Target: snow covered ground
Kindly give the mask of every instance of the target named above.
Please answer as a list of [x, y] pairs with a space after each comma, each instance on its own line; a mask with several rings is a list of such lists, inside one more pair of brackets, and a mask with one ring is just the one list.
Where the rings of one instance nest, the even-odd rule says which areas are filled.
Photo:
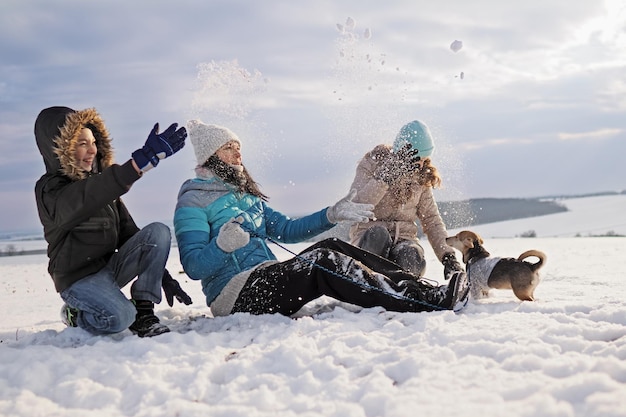
[[[489, 299], [471, 302], [463, 312], [395, 313], [376, 308], [358, 311], [322, 298], [307, 311], [326, 306], [325, 312], [294, 319], [272, 315], [255, 317], [244, 314], [214, 319], [204, 303], [199, 284], [180, 274], [176, 276], [195, 300], [191, 306], [159, 304], [157, 313], [173, 332], [150, 339], [139, 339], [127, 331], [108, 337], [94, 337], [79, 329], [64, 328], [57, 313], [62, 303], [46, 273], [46, 255], [0, 257], [0, 416], [246, 416], [403, 417], [411, 415], [508, 417], [519, 416], [626, 416], [626, 284], [623, 270], [625, 237], [570, 237], [604, 233], [603, 227], [624, 234], [624, 196], [565, 200], [571, 212], [473, 228], [486, 237], [486, 247], [495, 256], [514, 256], [534, 247], [549, 255], [534, 302], [519, 302], [510, 291], [494, 291]], [[443, 272], [427, 245], [429, 264], [428, 276], [438, 278]], [[175, 247], [167, 265], [173, 272], [181, 271]], [[532, 228], [537, 232], [537, 238], [512, 238]], [[283, 258], [292, 256], [278, 247], [275, 254]], [[296, 252], [304, 245], [290, 245]]]

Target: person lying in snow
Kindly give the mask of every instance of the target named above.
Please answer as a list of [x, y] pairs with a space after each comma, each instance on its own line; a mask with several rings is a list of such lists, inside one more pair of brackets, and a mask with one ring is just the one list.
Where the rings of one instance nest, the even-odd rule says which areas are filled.
[[185, 272], [192, 279], [201, 281], [207, 304], [215, 317], [240, 312], [255, 314], [278, 313], [289, 316], [295, 313], [307, 303], [323, 295], [362, 307], [380, 306], [388, 310], [410, 312], [461, 308], [466, 301], [469, 287], [466, 275], [462, 272], [453, 275], [447, 285], [435, 286], [401, 269], [397, 264], [337, 239], [327, 239], [314, 244], [288, 261], [278, 262], [265, 240], [287, 243], [301, 242], [328, 230], [341, 221], [368, 221], [373, 216], [371, 204], [357, 204], [352, 201], [352, 193], [332, 206], [298, 219], [291, 219], [267, 205], [268, 197], [263, 194], [242, 163], [240, 139], [226, 127], [205, 124], [198, 120], [192, 120], [186, 124], [197, 160], [196, 177], [185, 181], [180, 188], [174, 218], [174, 226], [181, 262]]
[[357, 166], [356, 173], [351, 188], [356, 190], [355, 202], [373, 204], [376, 220], [372, 222], [357, 222], [352, 225], [350, 231], [350, 242], [359, 247], [389, 259], [415, 275], [421, 276], [425, 274], [426, 263], [424, 252], [417, 235], [419, 222], [435, 254], [444, 266], [444, 277], [464, 269], [457, 260], [453, 248], [446, 244], [447, 231], [438, 209], [432, 190], [441, 185], [441, 178], [431, 159], [434, 148], [434, 142], [430, 131], [424, 123], [416, 119], [401, 128], [392, 146], [384, 144], [378, 145], [361, 159]]
[[[37, 144], [47, 171], [36, 183], [35, 192], [38, 211], [48, 245], [49, 271], [57, 291], [65, 302], [61, 312], [64, 323], [69, 326], [82, 328], [94, 334], [107, 334], [120, 332], [128, 328], [140, 337], [153, 336], [170, 331], [154, 314], [154, 303], [160, 303], [162, 286], [171, 307], [174, 298], [189, 305], [191, 300], [165, 268], [171, 245], [171, 232], [165, 224], [151, 223], [142, 229], [138, 228], [120, 197], [148, 170], [183, 147], [187, 134], [185, 128], [173, 124], [162, 133], [158, 133], [158, 123], [153, 127], [144, 146], [133, 153], [132, 158], [122, 165], [115, 164], [109, 134], [101, 117], [94, 108], [77, 111], [70, 108], [57, 106], [42, 110], [36, 120], [34, 130]], [[128, 300], [120, 289], [136, 278], [130, 289], [132, 300]]]

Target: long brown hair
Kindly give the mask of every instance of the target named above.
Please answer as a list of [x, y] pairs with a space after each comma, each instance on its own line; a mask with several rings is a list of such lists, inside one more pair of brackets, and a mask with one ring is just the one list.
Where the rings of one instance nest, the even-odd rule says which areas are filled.
[[434, 188], [438, 188], [441, 186], [442, 180], [438, 170], [432, 163], [431, 158], [426, 158], [422, 160], [422, 165], [417, 171], [417, 181], [419, 185]]
[[245, 167], [240, 171], [231, 165], [226, 163], [220, 159], [217, 155], [214, 154], [201, 166], [210, 170], [219, 178], [226, 182], [235, 186], [238, 192], [251, 194], [256, 196], [265, 201], [269, 201], [269, 197], [262, 193], [259, 188], [258, 184], [254, 181]]

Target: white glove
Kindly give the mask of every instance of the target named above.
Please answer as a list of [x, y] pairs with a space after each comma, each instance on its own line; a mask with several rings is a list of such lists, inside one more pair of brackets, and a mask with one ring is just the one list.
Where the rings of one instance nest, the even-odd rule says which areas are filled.
[[357, 191], [353, 188], [349, 193], [349, 194], [334, 205], [329, 207], [327, 211], [327, 218], [332, 223], [337, 223], [341, 221], [366, 222], [374, 218], [374, 212], [373, 214], [374, 205], [365, 203], [355, 203], [351, 200], [356, 196]]
[[250, 234], [242, 229], [240, 225], [244, 222], [242, 216], [229, 221], [221, 226], [216, 241], [217, 246], [222, 250], [229, 253], [247, 245], [250, 239]]

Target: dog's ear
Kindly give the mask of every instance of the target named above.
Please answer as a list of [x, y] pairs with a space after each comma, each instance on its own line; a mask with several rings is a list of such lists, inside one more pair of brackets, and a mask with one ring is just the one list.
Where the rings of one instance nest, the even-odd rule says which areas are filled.
[[472, 238], [468, 237], [464, 239], [463, 240], [463, 245], [468, 248], [474, 248], [474, 242]]

